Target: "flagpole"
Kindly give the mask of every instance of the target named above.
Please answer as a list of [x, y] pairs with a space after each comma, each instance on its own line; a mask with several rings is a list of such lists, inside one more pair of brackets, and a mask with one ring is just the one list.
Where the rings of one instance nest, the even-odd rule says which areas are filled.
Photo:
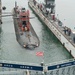
[[42, 57], [41, 60], [41, 66], [44, 66], [44, 50], [43, 52], [41, 51], [37, 52], [36, 51], [36, 56], [41, 56]]
[[44, 62], [44, 50], [43, 52], [43, 64]]
[[41, 66], [44, 66], [44, 52], [43, 50], [42, 62], [41, 61]]

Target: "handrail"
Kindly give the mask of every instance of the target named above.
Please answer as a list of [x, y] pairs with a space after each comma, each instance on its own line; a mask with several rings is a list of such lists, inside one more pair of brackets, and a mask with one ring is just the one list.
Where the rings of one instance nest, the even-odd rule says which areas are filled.
[[64, 60], [60, 61], [47, 64], [46, 65], [46, 66], [50, 66], [60, 64], [70, 62], [75, 61], [75, 59], [67, 59], [69, 60]]
[[40, 64], [33, 63], [23, 62], [13, 61], [1, 60], [0, 59], [0, 63], [5, 63], [16, 64], [27, 65], [31, 65], [40, 66]]
[[[41, 66], [40, 64], [41, 62], [39, 64], [33, 63], [23, 62], [13, 61], [1, 60], [0, 59], [0, 63], [6, 63], [17, 64], [26, 65], [30, 65]], [[69, 60], [64, 60], [56, 62], [48, 63], [50, 64], [45, 64], [45, 66], [47, 66], [51, 65], [49, 66], [54, 65], [64, 63], [75, 61], [75, 59], [67, 59]]]

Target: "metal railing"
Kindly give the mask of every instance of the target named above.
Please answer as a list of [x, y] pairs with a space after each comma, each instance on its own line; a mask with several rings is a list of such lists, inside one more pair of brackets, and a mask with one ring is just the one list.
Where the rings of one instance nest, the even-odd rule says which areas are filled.
[[46, 63], [47, 67], [49, 65], [50, 66], [60, 64], [64, 63], [71, 62], [75, 61], [75, 59], [71, 58], [73, 59], [69, 59], [60, 61], [47, 64]]
[[23, 62], [13, 61], [1, 60], [0, 59], [0, 63], [6, 63], [13, 64], [17, 64], [28, 65], [33, 65], [40, 66], [40, 64], [33, 63]]

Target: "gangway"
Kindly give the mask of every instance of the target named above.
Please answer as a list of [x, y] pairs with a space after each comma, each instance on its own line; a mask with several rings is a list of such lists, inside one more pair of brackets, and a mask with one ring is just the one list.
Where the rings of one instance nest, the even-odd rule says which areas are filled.
[[[0, 75], [3, 74], [3, 75], [8, 74], [8, 75], [11, 74], [9, 75], [14, 74], [12, 75], [17, 74], [15, 75], [22, 73], [24, 75], [31, 75], [35, 74], [40, 75], [41, 74], [54, 75], [75, 75], [75, 60], [73, 59], [69, 59], [71, 60], [66, 60], [58, 62], [56, 62], [48, 64], [44, 64], [43, 66], [41, 65], [39, 64], [41, 63], [37, 64], [32, 63], [28, 64], [27, 62], [21, 62], [11, 61], [1, 60], [0, 62], [0, 70], [2, 69], [1, 68], [3, 68], [2, 71], [1, 70], [0, 72]], [[8, 70], [4, 70], [7, 68], [8, 68]], [[16, 70], [13, 70], [14, 69]]]

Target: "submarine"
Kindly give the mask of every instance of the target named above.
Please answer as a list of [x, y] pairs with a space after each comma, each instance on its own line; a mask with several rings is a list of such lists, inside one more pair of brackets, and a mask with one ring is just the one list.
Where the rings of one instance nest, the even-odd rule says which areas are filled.
[[31, 18], [29, 14], [30, 14], [28, 9], [27, 11], [23, 6], [21, 9], [18, 5], [17, 7], [17, 2], [15, 2], [15, 6], [13, 10], [13, 17], [14, 27], [15, 31], [16, 39], [21, 46], [28, 49], [33, 49], [39, 46], [40, 45], [40, 41], [38, 37], [31, 24], [30, 21]]

